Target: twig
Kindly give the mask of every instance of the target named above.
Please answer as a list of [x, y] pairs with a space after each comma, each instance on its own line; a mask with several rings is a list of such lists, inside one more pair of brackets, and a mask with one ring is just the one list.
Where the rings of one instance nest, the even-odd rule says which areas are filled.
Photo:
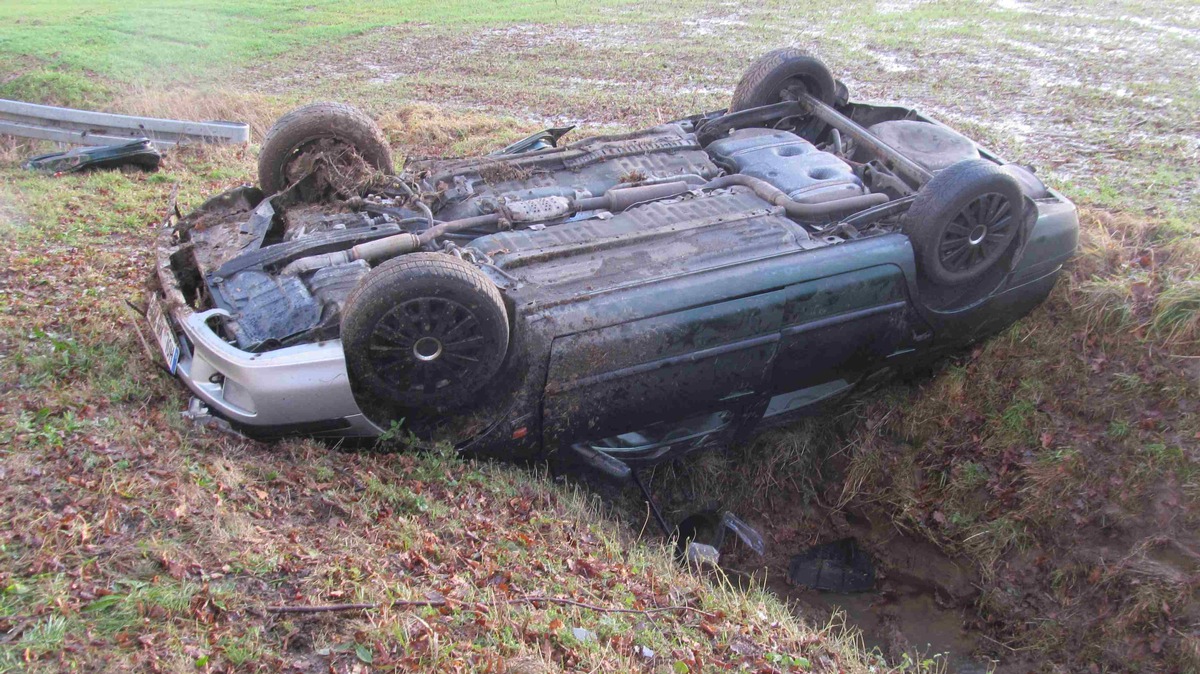
[[612, 607], [604, 607], [574, 600], [539, 596], [530, 596], [517, 599], [513, 599], [503, 602], [510, 604], [543, 602], [574, 606], [600, 612], [611, 613], [639, 614], [646, 615], [657, 613], [678, 611], [691, 612], [714, 620], [716, 615], [685, 605], [676, 605], [646, 609], [631, 609]]
[[33, 618], [25, 618], [16, 623], [4, 636], [0, 637], [0, 644], [7, 644], [16, 641], [33, 621]]
[[142, 332], [140, 325], [135, 325], [133, 330], [146, 354], [152, 363], [161, 364], [160, 354], [152, 350], [150, 346]]
[[[570, 599], [541, 596], [529, 596], [519, 598], [485, 602], [481, 605], [502, 605], [547, 603], [573, 606], [599, 612], [648, 615], [667, 612], [691, 612], [715, 620], [715, 615], [696, 608], [684, 605], [676, 605], [643, 609], [634, 609], [615, 607], [606, 607]], [[269, 606], [265, 610], [274, 613], [321, 613], [347, 611], [370, 610], [386, 607], [438, 607], [450, 605], [444, 598], [434, 600], [400, 600], [384, 603], [367, 603], [300, 606], [295, 605]], [[472, 603], [473, 607], [481, 603]]]
[[396, 607], [439, 607], [447, 604], [445, 599], [437, 600], [398, 600], [384, 604], [374, 603], [339, 604], [307, 606], [286, 605], [282, 606], [267, 606], [266, 611], [274, 613], [317, 613], [375, 609], [383, 606]]
[[980, 632], [979, 636], [995, 644], [1003, 647], [1014, 653], [1023, 651], [1030, 650], [1030, 647], [1026, 647], [1016, 648], [1006, 643], [1000, 641]]
[[177, 181], [173, 186], [169, 197], [165, 215], [162, 223], [161, 228], [166, 228], [169, 224], [173, 217], [178, 218], [180, 214], [177, 201], [180, 185]]

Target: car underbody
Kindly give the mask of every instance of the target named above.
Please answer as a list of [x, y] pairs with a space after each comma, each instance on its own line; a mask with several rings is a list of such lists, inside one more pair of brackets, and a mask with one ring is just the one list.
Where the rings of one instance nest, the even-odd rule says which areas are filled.
[[926, 362], [1005, 327], [1042, 301], [1076, 242], [1075, 208], [1025, 168], [1005, 163], [962, 135], [907, 107], [850, 102], [840, 82], [835, 89], [801, 78], [808, 87], [779, 87], [763, 105], [739, 88], [733, 107], [630, 133], [559, 142], [570, 129], [549, 129], [482, 158], [411, 159], [395, 175], [358, 141], [305, 140], [304, 151], [288, 149], [277, 173], [218, 196], [163, 228], [149, 317], [169, 366], [198, 396], [192, 410], [263, 438], [291, 434], [373, 437], [395, 429], [511, 460], [561, 454], [611, 476], [741, 437], [764, 424], [819, 412], [867, 381]]

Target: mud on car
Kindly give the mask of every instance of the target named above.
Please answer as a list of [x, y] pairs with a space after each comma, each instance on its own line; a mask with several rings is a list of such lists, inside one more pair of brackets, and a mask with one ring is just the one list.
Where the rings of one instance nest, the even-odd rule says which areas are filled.
[[865, 382], [924, 363], [1004, 328], [1042, 302], [1077, 243], [1074, 205], [1023, 167], [1006, 162], [961, 134], [909, 107], [854, 102], [822, 62], [794, 49], [771, 52], [749, 67], [727, 108], [632, 132], [563, 142], [570, 128], [549, 129], [482, 157], [411, 159], [395, 172], [387, 140], [369, 117], [346, 105], [319, 102], [288, 113], [272, 127], [261, 149], [258, 185], [230, 189], [162, 227], [147, 317], [170, 371], [193, 391], [192, 414], [219, 418], [248, 435], [374, 436], [397, 427], [418, 437], [447, 437], [464, 450], [513, 460], [565, 455], [612, 476], [746, 436], [755, 428], [828, 409]]

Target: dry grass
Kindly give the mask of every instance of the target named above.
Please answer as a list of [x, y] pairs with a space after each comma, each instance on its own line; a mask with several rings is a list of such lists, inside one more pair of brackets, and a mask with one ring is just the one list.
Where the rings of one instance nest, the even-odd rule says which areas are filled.
[[1094, 313], [1098, 325], [1121, 331], [1131, 331], [1167, 348], [1181, 347], [1190, 353], [1200, 338], [1200, 236], [1179, 226], [1126, 215], [1087, 209], [1081, 221], [1081, 251], [1073, 273], [1083, 311]]
[[1197, 239], [1154, 221], [1084, 208], [1081, 252], [1046, 304], [1031, 316], [914, 387], [897, 387], [861, 406], [864, 419], [851, 430], [854, 450], [847, 466], [839, 506], [885, 516], [974, 565], [984, 589], [977, 607], [997, 623], [1001, 635], [1073, 667], [1093, 662], [1117, 669], [1169, 671], [1199, 667], [1189, 621], [1197, 615], [1194, 580], [1200, 561], [1193, 551], [1156, 560], [1154, 552], [1162, 542], [1195, 551], [1200, 475], [1197, 358], [1200, 354], [1195, 310]]
[[537, 130], [527, 123], [522, 124], [513, 119], [459, 109], [437, 107], [426, 104], [408, 104], [394, 107], [386, 111], [379, 121], [393, 146], [401, 148], [407, 154], [424, 157], [453, 156], [473, 156], [484, 154]]

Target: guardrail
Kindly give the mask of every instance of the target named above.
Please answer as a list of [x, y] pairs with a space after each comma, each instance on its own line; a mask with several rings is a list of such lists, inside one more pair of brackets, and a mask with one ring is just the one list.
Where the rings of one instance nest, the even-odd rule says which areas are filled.
[[227, 143], [245, 143], [249, 141], [249, 126], [244, 123], [219, 121], [209, 122], [195, 122], [94, 112], [0, 99], [0, 134], [85, 145], [106, 145], [126, 142], [131, 139], [144, 137], [161, 146], [170, 146], [187, 142]]

